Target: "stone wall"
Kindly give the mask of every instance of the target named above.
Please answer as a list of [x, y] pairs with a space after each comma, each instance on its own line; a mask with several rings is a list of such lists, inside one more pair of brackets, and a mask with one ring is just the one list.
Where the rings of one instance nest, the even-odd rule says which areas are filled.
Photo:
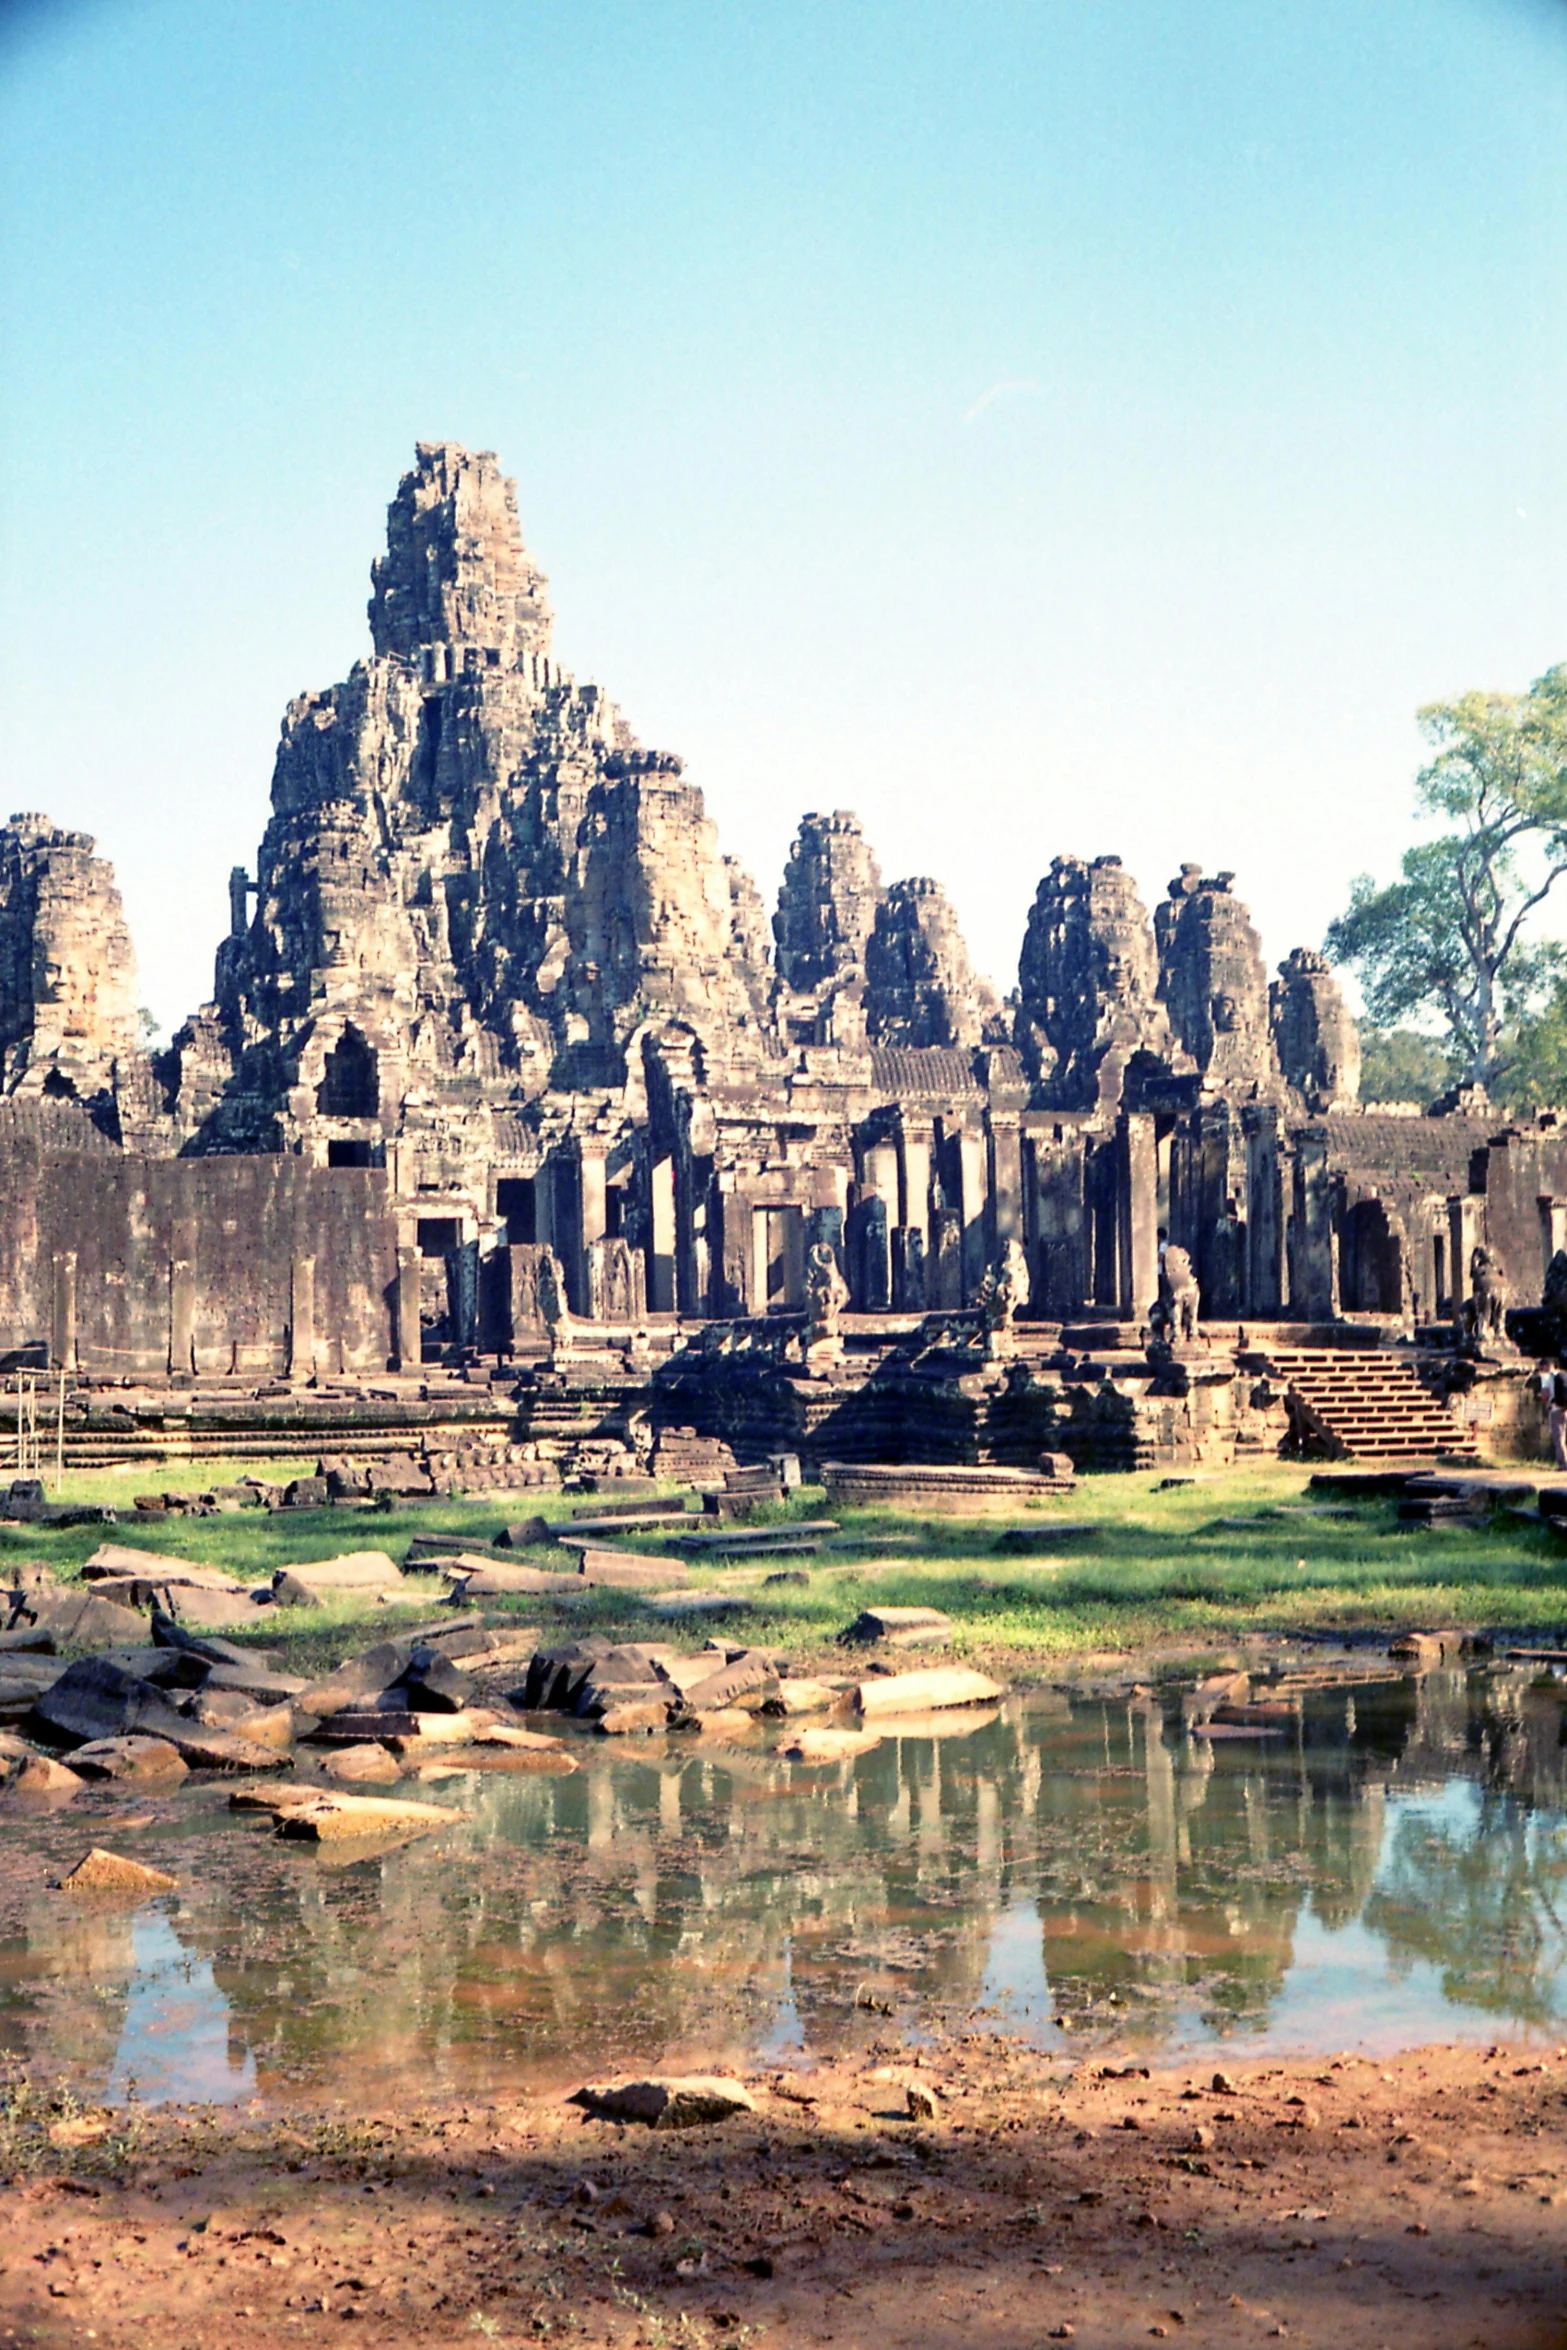
[[0, 1180], [9, 1211], [0, 1224], [0, 1353], [35, 1347], [100, 1375], [384, 1370], [395, 1353], [398, 1258], [385, 1174], [374, 1170], [321, 1170], [289, 1158], [152, 1159], [89, 1144], [82, 1135], [7, 1118], [0, 1122]]

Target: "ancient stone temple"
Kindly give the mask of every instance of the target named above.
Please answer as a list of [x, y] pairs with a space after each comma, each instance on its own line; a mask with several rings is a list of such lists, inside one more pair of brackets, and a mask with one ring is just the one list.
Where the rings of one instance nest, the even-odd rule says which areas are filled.
[[514, 489], [490, 454], [427, 442], [398, 488], [372, 578], [369, 652], [340, 684], [301, 694], [285, 711], [255, 873], [237, 869], [211, 995], [154, 1065], [138, 1045], [133, 956], [110, 873], [85, 838], [24, 815], [0, 833], [0, 1135], [14, 1211], [0, 1238], [0, 1318], [7, 1344], [126, 1374], [368, 1373], [478, 1357], [617, 1363], [628, 1380], [682, 1347], [689, 1361], [804, 1326], [832, 1259], [849, 1295], [833, 1376], [983, 1314], [1005, 1287], [1007, 1350], [1061, 1350], [1135, 1381], [1168, 1250], [1183, 1252], [1207, 1333], [1303, 1325], [1411, 1333], [1458, 1310], [1476, 1244], [1498, 1248], [1524, 1301], [1567, 1236], [1567, 1149], [1552, 1121], [1509, 1131], [1478, 1102], [1441, 1117], [1361, 1108], [1357, 1035], [1331, 969], [1300, 947], [1270, 976], [1232, 876], [1186, 864], [1151, 913], [1119, 857], [1047, 853], [1008, 1001], [979, 973], [938, 880], [887, 878], [853, 814], [803, 815], [772, 919], [673, 751], [645, 746], [605, 691], [560, 666], [544, 572], [525, 546]]

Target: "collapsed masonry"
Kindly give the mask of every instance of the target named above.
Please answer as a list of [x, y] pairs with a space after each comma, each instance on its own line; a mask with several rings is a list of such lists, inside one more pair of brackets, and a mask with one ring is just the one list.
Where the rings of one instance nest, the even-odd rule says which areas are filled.
[[977, 976], [941, 885], [925, 877], [886, 882], [852, 814], [804, 816], [771, 925], [674, 754], [644, 748], [608, 696], [558, 664], [545, 579], [523, 546], [513, 489], [491, 454], [423, 443], [393, 502], [369, 608], [372, 657], [286, 711], [255, 878], [236, 870], [213, 996], [153, 1063], [137, 1043], [133, 958], [110, 873], [85, 838], [25, 815], [0, 832], [0, 1139], [13, 1209], [0, 1236], [0, 1337], [111, 1375], [376, 1371], [451, 1350], [526, 1351], [546, 1325], [621, 1329], [666, 1352], [675, 1324], [803, 1313], [812, 1248], [826, 1242], [848, 1283], [851, 1318], [965, 1311], [1011, 1240], [1022, 1244], [1034, 1325], [1146, 1321], [1158, 1284], [1160, 1230], [1192, 1258], [1206, 1324], [1374, 1320], [1405, 1329], [1455, 1310], [1477, 1240], [1499, 1249], [1524, 1297], [1567, 1232], [1567, 1146], [1551, 1124], [1501, 1134], [1483, 1105], [1425, 1118], [1360, 1109], [1357, 1034], [1326, 964], [1298, 948], [1271, 980], [1231, 875], [1184, 866], [1151, 919], [1119, 859], [1057, 857], [1037, 889], [1011, 1000]]

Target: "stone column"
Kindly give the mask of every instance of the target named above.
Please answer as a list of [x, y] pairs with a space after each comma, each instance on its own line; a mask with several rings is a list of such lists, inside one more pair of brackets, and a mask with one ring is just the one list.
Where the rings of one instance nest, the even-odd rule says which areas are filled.
[[580, 1275], [580, 1311], [592, 1318], [594, 1313], [593, 1286], [591, 1267], [593, 1245], [604, 1237], [606, 1222], [606, 1164], [604, 1152], [583, 1147], [580, 1155], [578, 1189], [580, 1217], [581, 1270]]
[[397, 1253], [395, 1334], [395, 1352], [397, 1368], [407, 1371], [418, 1371], [422, 1358], [420, 1311], [420, 1260], [416, 1248], [400, 1247]]
[[77, 1294], [77, 1253], [73, 1251], [55, 1253], [53, 1260], [53, 1293], [51, 1363], [53, 1367], [74, 1371], [78, 1361]]
[[1280, 1159], [1280, 1114], [1274, 1106], [1247, 1104], [1242, 1113], [1247, 1153], [1246, 1289], [1242, 1304], [1247, 1315], [1275, 1320], [1282, 1311], [1284, 1291], [1285, 1222]]
[[654, 1162], [651, 1171], [651, 1242], [648, 1264], [648, 1293], [650, 1310], [656, 1313], [673, 1313], [676, 1308], [676, 1228], [674, 1162], [667, 1154]]
[[920, 1233], [923, 1249], [928, 1246], [931, 1179], [932, 1138], [928, 1124], [918, 1127], [900, 1123], [898, 1140], [899, 1168], [898, 1224], [906, 1230]]
[[1455, 1318], [1471, 1293], [1469, 1268], [1472, 1251], [1484, 1237], [1484, 1216], [1485, 1202], [1483, 1196], [1473, 1193], [1449, 1198], [1448, 1206], [1451, 1259], [1450, 1278], [1453, 1309]]
[[963, 1296], [964, 1305], [972, 1302], [985, 1273], [990, 1255], [987, 1243], [987, 1150], [985, 1134], [977, 1129], [963, 1128], [957, 1137], [961, 1184]]
[[193, 1224], [183, 1221], [174, 1226], [170, 1267], [170, 1330], [168, 1368], [171, 1376], [189, 1376], [194, 1370], [194, 1327], [196, 1306], [195, 1228]]
[[291, 1302], [289, 1344], [289, 1373], [294, 1379], [308, 1380], [316, 1374], [315, 1258], [313, 1254], [295, 1254], [291, 1268]]
[[1022, 1142], [1019, 1117], [1014, 1113], [991, 1111], [988, 1116], [990, 1206], [989, 1233], [992, 1254], [1007, 1237], [1025, 1238], [1023, 1209]]
[[1116, 1150], [1119, 1280], [1119, 1310], [1125, 1318], [1141, 1323], [1146, 1319], [1158, 1293], [1157, 1219], [1158, 1171], [1154, 1119], [1145, 1113], [1121, 1113], [1117, 1123]]
[[1327, 1137], [1322, 1129], [1307, 1129], [1296, 1142], [1291, 1311], [1295, 1318], [1318, 1323], [1336, 1320], [1338, 1313], [1338, 1286], [1332, 1218], [1332, 1188], [1327, 1159]]

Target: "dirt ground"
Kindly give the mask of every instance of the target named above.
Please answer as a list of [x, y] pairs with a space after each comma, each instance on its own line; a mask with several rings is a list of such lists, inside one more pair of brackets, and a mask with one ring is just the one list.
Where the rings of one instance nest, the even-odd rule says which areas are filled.
[[[1146, 2073], [1096, 2061], [1069, 2075], [1014, 2039], [968, 2033], [917, 2054], [886, 2044], [867, 2060], [747, 2075], [758, 2112], [709, 2128], [665, 2133], [588, 2118], [561, 2094], [389, 2114], [153, 2113], [137, 2124], [40, 2112], [6, 2140], [16, 2173], [0, 2193], [0, 2341], [119, 2350], [254, 2350], [336, 2337], [344, 2321], [365, 2349], [491, 2341], [640, 2345], [983, 2345], [1022, 2350], [1065, 2339], [1096, 2350], [1157, 2338], [1221, 2346], [1280, 2338], [1324, 2350], [1561, 2350], [1567, 2339], [1567, 2050], [1423, 2048], [1398, 2057]], [[936, 2092], [935, 2120], [908, 2119], [910, 2080]]]

